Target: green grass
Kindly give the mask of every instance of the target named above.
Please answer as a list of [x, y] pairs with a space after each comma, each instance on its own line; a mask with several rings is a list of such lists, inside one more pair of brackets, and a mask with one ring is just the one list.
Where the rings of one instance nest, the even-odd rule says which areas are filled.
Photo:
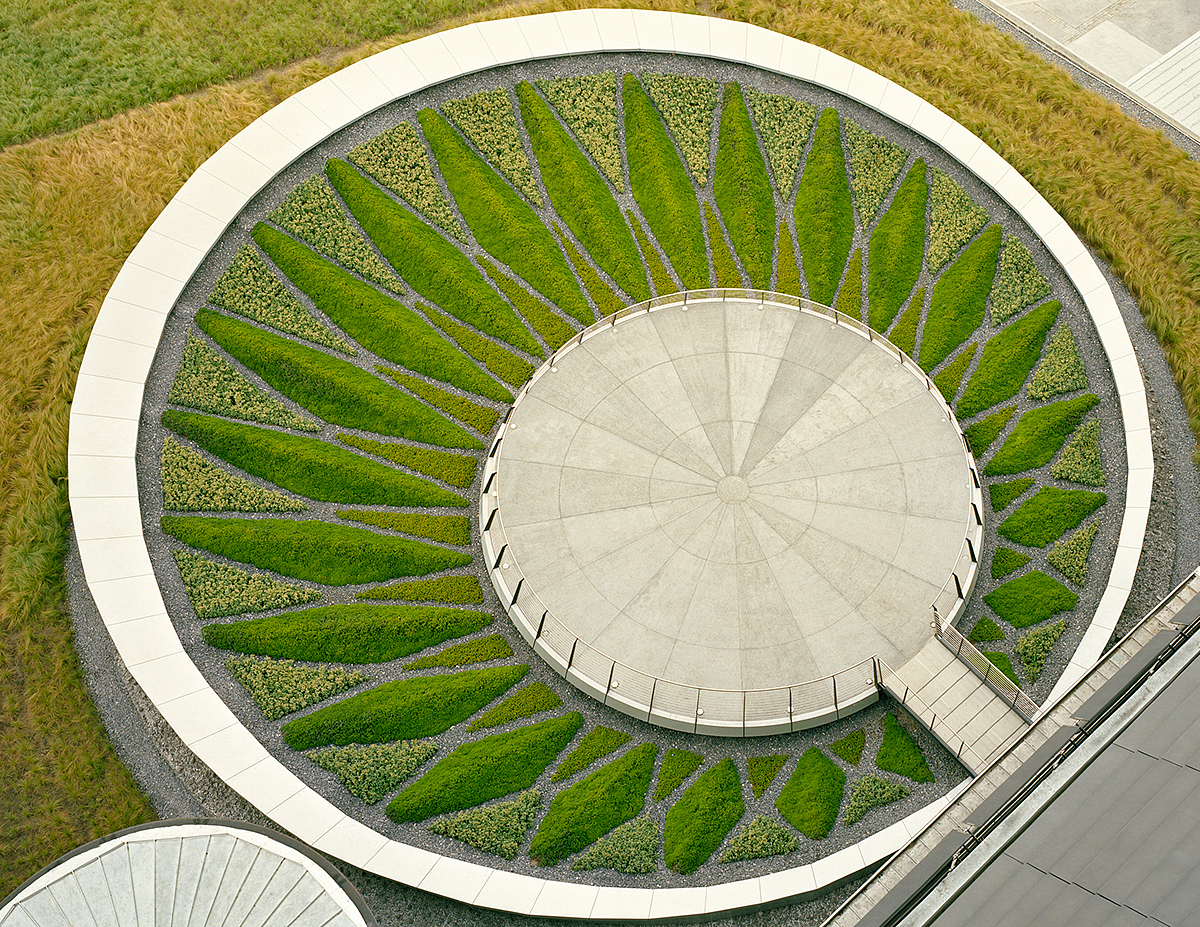
[[524, 288], [518, 281], [506, 274], [486, 258], [481, 256], [477, 259], [487, 275], [519, 313], [546, 342], [553, 351], [570, 339], [575, 331], [569, 324], [556, 315], [535, 296]]
[[728, 230], [730, 239], [747, 272], [753, 287], [767, 290], [770, 282], [775, 246], [775, 208], [772, 188], [763, 155], [759, 148], [740, 88], [733, 82], [727, 82], [721, 115], [714, 178], [714, 197]]
[[1040, 467], [1049, 461], [1079, 424], [1084, 414], [1098, 402], [1098, 398], [1092, 393], [1074, 399], [1062, 401], [1034, 409], [1024, 414], [999, 450], [984, 468], [984, 475], [1009, 475]]
[[959, 417], [970, 418], [987, 408], [1011, 398], [1017, 394], [1040, 357], [1048, 332], [1057, 319], [1060, 305], [1056, 300], [1044, 304], [1002, 330], [987, 342], [979, 364], [956, 408]]
[[289, 722], [282, 727], [283, 738], [290, 747], [299, 750], [328, 745], [367, 744], [433, 736], [464, 720], [510, 688], [526, 674], [529, 666], [519, 665], [492, 668], [388, 682]]
[[439, 762], [420, 779], [398, 794], [387, 807], [386, 814], [395, 822], [421, 821], [433, 816], [476, 806], [530, 786], [571, 740], [584, 721], [577, 711], [567, 715], [532, 724], [510, 732], [492, 735], [464, 744]]
[[[433, 407], [470, 426], [483, 435], [489, 434], [499, 417], [498, 411], [447, 391], [400, 371], [385, 368], [379, 371], [419, 397]], [[512, 402], [512, 396], [505, 390], [507, 397], [504, 402]]]
[[838, 113], [829, 107], [819, 116], [811, 151], [805, 163], [794, 205], [796, 237], [810, 298], [824, 306], [832, 303], [849, 256], [854, 230], [854, 215], [845, 161], [838, 128]]
[[836, 822], [845, 786], [845, 773], [816, 747], [810, 747], [801, 757], [794, 771], [775, 802], [776, 808], [787, 821], [811, 839], [822, 839], [827, 836]]
[[784, 220], [779, 223], [779, 254], [777, 264], [777, 277], [774, 291], [799, 297], [803, 295], [800, 283], [800, 272], [795, 253], [791, 231]]
[[[888, 334], [889, 340], [911, 357], [915, 353], [916, 335], [924, 310], [924, 288], [918, 288], [913, 295], [908, 308], [904, 312]], [[953, 389], [956, 393], [958, 383], [954, 383]]]
[[575, 271], [583, 281], [585, 288], [599, 310], [601, 316], [605, 317], [622, 308], [626, 304], [600, 276], [569, 238], [565, 235], [560, 227], [555, 222], [554, 232], [567, 255]]
[[1056, 642], [1066, 628], [1066, 621], [1063, 619], [1051, 625], [1026, 632], [1018, 641], [1016, 647], [1017, 654], [1024, 666], [1031, 683], [1036, 682], [1044, 667], [1045, 661]]
[[316, 521], [297, 520], [162, 516], [161, 527], [165, 533], [190, 546], [291, 577], [331, 585], [342, 585], [381, 581], [404, 576], [423, 575], [472, 562], [468, 554], [436, 547], [404, 538], [382, 535], [362, 529]]
[[1021, 683], [1017, 676], [1011, 661], [1008, 655], [1002, 652], [994, 651], [983, 651], [982, 654], [1015, 685], [1019, 688]]
[[1034, 570], [1006, 583], [984, 596], [984, 600], [1000, 618], [1017, 628], [1022, 628], [1041, 623], [1056, 613], [1073, 610], [1079, 598], [1065, 586], [1039, 570]]
[[994, 279], [1001, 236], [1001, 228], [994, 224], [972, 242], [934, 285], [922, 337], [920, 364], [926, 370], [932, 370], [970, 336], [982, 323], [986, 301]]
[[[573, 315], [586, 309], [583, 294], [551, 232], [529, 205], [489, 165], [473, 152], [444, 119], [431, 108], [418, 113], [418, 119], [450, 191], [475, 238], [489, 253], [505, 264], [548, 299]], [[540, 357], [540, 350], [531, 347], [528, 340], [510, 342]]]
[[460, 324], [449, 315], [418, 302], [417, 307], [439, 328], [450, 336], [463, 350], [482, 364], [490, 371], [513, 387], [518, 387], [527, 381], [533, 370], [533, 365], [504, 348], [486, 338], [467, 326]]
[[1017, 498], [1033, 485], [1035, 479], [1027, 477], [1009, 481], [992, 484], [989, 488], [989, 493], [992, 511], [997, 512], [1003, 511]]
[[978, 458], [984, 454], [1004, 429], [1016, 410], [1016, 405], [1002, 409], [971, 425], [964, 429], [964, 434], [974, 456]]
[[1011, 549], [1001, 547], [995, 551], [991, 566], [991, 579], [1000, 579], [1023, 567], [1031, 559], [1029, 554]]
[[924, 254], [926, 205], [928, 196], [927, 173], [923, 160], [918, 159], [902, 181], [888, 210], [880, 220], [870, 238], [868, 268], [869, 325], [877, 331], [885, 331], [912, 291], [920, 274]]
[[336, 511], [338, 518], [383, 528], [426, 539], [465, 547], [470, 541], [470, 520], [464, 516], [444, 516], [419, 513], [407, 513], [349, 510]]
[[1002, 522], [998, 529], [1000, 536], [1028, 547], [1042, 547], [1076, 526], [1106, 502], [1106, 495], [1085, 490], [1069, 490], [1056, 487], [1043, 487]]
[[454, 448], [482, 449], [482, 443], [435, 411], [352, 364], [218, 313], [202, 310], [196, 317], [197, 325], [235, 358], [250, 367], [273, 387], [319, 417], [333, 424]]
[[322, 440], [175, 410], [165, 410], [161, 417], [164, 425], [240, 469], [292, 492], [319, 501], [396, 506], [440, 506], [465, 507], [468, 503], [465, 498], [420, 478], [402, 472]]
[[901, 725], [893, 712], [889, 712], [885, 717], [885, 730], [875, 761], [878, 768], [903, 776], [917, 782], [933, 782], [934, 778], [926, 763], [923, 753], [905, 728]]
[[766, 756], [748, 758], [747, 763], [748, 776], [756, 799], [760, 797], [771, 785], [789, 757], [786, 753]]
[[514, 653], [502, 635], [494, 634], [480, 639], [454, 644], [436, 653], [406, 664], [404, 668], [408, 670], [418, 670], [439, 667], [454, 667], [510, 657]]
[[589, 766], [595, 761], [616, 751], [630, 739], [630, 734], [600, 725], [590, 730], [580, 743], [562, 762], [551, 777], [551, 781], [561, 781], [571, 777]]
[[702, 755], [677, 748], [670, 748], [664, 758], [659, 774], [658, 782], [653, 795], [653, 801], [657, 802], [668, 796], [700, 767], [704, 759]]
[[450, 639], [472, 633], [492, 623], [492, 615], [483, 612], [434, 607], [343, 604], [301, 610], [237, 622], [210, 624], [203, 628], [203, 638], [212, 646], [237, 652], [308, 661], [365, 664], [381, 663], [405, 656]]
[[451, 604], [477, 604], [483, 601], [482, 591], [477, 578], [470, 576], [446, 576], [433, 579], [402, 582], [379, 588], [365, 590], [357, 594], [358, 599], [443, 602]]
[[834, 742], [829, 745], [830, 751], [851, 765], [855, 766], [859, 764], [865, 745], [865, 730], [859, 729], [849, 733], [844, 737]]
[[324, 259], [300, 243], [261, 222], [254, 230], [254, 239], [293, 283], [313, 301], [314, 305], [361, 345], [384, 359], [429, 377], [497, 401], [510, 401], [506, 390], [479, 370], [471, 360], [451, 344], [419, 314]]
[[634, 240], [608, 185], [593, 167], [530, 84], [523, 81], [516, 86], [523, 121], [549, 197], [559, 215], [598, 265], [637, 301], [648, 299], [650, 292]]
[[471, 722], [467, 729], [473, 731], [495, 727], [560, 707], [563, 701], [548, 687], [537, 681], [520, 689], [499, 704]]
[[862, 303], [862, 249], [857, 249], [851, 258], [846, 273], [845, 279], [838, 292], [835, 307], [839, 311], [845, 315], [855, 319], [860, 319]]
[[952, 404], [957, 393], [963, 377], [977, 350], [977, 344], [971, 344], [932, 378], [947, 404]]
[[705, 202], [703, 208], [711, 253], [714, 277], [717, 287], [737, 288], [744, 286], [742, 275], [725, 239], [718, 219], [710, 204]]
[[651, 243], [641, 224], [634, 215], [632, 210], [627, 210], [626, 215], [631, 226], [653, 283], [656, 295], [664, 295], [676, 292], [679, 288], [663, 261], [658, 252]]
[[337, 439], [342, 443], [408, 468], [428, 475], [460, 488], [468, 488], [474, 480], [478, 462], [473, 457], [391, 442], [383, 442], [348, 434], [338, 434]]
[[622, 756], [556, 795], [532, 840], [529, 853], [534, 862], [544, 866], [552, 866], [562, 859], [588, 846], [620, 824], [637, 816], [643, 809], [658, 747], [650, 742], [633, 748]]
[[364, 230], [384, 256], [410, 286], [426, 299], [446, 310], [462, 321], [530, 353], [540, 356], [540, 348], [509, 305], [502, 300], [475, 265], [456, 247], [414, 214], [392, 199], [346, 162], [332, 158], [326, 165], [326, 174]]
[[664, 831], [664, 858], [668, 868], [684, 874], [693, 872], [709, 859], [744, 814], [745, 809], [737, 767], [732, 758], [726, 757], [699, 776], [675, 804], [667, 812]]
[[968, 638], [973, 643], [978, 644], [1005, 639], [1005, 634], [991, 618], [983, 617], [977, 621]]
[[709, 275], [699, 208], [689, 176], [643, 88], [632, 74], [623, 77], [623, 93], [625, 132], [631, 190], [641, 213], [685, 287], [691, 289], [708, 287]]

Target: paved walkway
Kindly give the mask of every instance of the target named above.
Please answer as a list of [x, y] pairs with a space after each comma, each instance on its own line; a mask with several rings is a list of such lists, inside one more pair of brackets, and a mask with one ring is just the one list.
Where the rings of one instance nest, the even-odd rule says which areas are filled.
[[1194, 0], [980, 0], [1021, 28], [1067, 55], [1088, 70], [1138, 99], [1196, 140], [1200, 140], [1200, 4]]
[[517, 403], [500, 446], [497, 479], [509, 560], [525, 579], [525, 588], [584, 643], [648, 676], [703, 688], [733, 690], [772, 688], [818, 679], [877, 655], [896, 666], [910, 658], [931, 638], [927, 609], [957, 565], [971, 513], [971, 482], [961, 435], [921, 375], [855, 330], [785, 305], [715, 301], [656, 309], [602, 330], [558, 359]]

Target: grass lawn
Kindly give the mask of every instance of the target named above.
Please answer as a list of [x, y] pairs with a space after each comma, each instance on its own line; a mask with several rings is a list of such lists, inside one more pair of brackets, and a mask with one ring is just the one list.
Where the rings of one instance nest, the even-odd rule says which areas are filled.
[[[436, 4], [417, 12], [372, 0], [341, 0], [315, 11], [299, 1], [237, 12], [238, 28], [228, 28], [234, 5], [227, 2], [170, 14], [139, 0], [114, 0], [104, 4], [26, 5], [0, 43], [0, 172], [0, 332], [7, 354], [0, 376], [0, 544], [0, 693], [0, 721], [5, 747], [0, 756], [0, 893], [9, 892], [38, 868], [90, 839], [153, 817], [153, 812], [115, 755], [84, 689], [66, 610], [62, 574], [68, 528], [66, 454], [69, 401], [92, 322], [121, 264], [163, 206], [200, 164], [227, 139], [279, 101], [350, 61], [405, 39], [401, 30], [443, 28], [468, 5]], [[1200, 168], [1170, 145], [1011, 40], [940, 0], [821, 0], [815, 3], [704, 7], [710, 14], [738, 16], [831, 49], [893, 79], [963, 123], [1007, 158], [1111, 265], [1136, 298], [1175, 371], [1194, 430], [1200, 425], [1200, 338], [1194, 325], [1198, 234], [1194, 217], [1177, 205], [1200, 196]], [[230, 83], [215, 83], [319, 52], [317, 57]], [[565, 6], [554, 2], [508, 7], [496, 14], [540, 12]], [[389, 34], [393, 37], [340, 56], [330, 49]], [[18, 145], [9, 142], [76, 126], [78, 130]], [[74, 81], [80, 61], [89, 62], [89, 81]], [[700, 6], [685, 2], [672, 7], [698, 13]], [[157, 103], [187, 89], [200, 92]]]

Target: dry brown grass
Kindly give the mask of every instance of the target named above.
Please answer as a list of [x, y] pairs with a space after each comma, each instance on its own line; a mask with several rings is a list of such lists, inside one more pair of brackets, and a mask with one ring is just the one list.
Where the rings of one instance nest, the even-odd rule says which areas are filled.
[[[107, 288], [134, 244], [182, 182], [221, 143], [273, 104], [344, 63], [395, 43], [375, 42], [334, 63], [314, 61], [124, 114], [66, 135], [0, 151], [0, 375], [0, 578], [0, 896], [53, 858], [94, 837], [153, 816], [151, 809], [111, 750], [82, 684], [63, 604], [62, 564], [68, 520], [65, 481], [68, 404], [88, 333]], [[1166, 350], [1185, 397], [1194, 430], [1200, 431], [1200, 336], [1196, 303], [1200, 278], [1200, 168], [1163, 140], [1006, 38], [939, 0], [813, 0], [803, 3], [610, 3], [603, 6], [648, 6], [740, 18], [822, 45], [883, 73], [939, 106], [993, 145], [1030, 180], [1089, 242], [1102, 251], [1135, 295]], [[582, 6], [553, 1], [494, 8], [489, 17]]]

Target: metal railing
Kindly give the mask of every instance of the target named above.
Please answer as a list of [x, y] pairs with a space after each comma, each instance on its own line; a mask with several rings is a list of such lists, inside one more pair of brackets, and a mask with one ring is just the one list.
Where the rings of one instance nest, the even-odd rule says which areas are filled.
[[837, 673], [789, 686], [764, 689], [728, 690], [690, 686], [651, 676], [609, 657], [578, 638], [542, 602], [532, 588], [526, 587], [520, 567], [507, 544], [496, 488], [499, 453], [513, 412], [540, 378], [555, 370], [560, 359], [589, 339], [634, 317], [664, 308], [734, 300], [790, 308], [816, 315], [853, 330], [883, 349], [922, 381], [960, 435], [972, 483], [964, 540], [957, 564], [933, 603], [936, 612], [940, 603], [951, 621], [961, 612], [974, 584], [982, 535], [982, 493], [972, 454], [952, 412], [931, 380], [913, 359], [861, 321], [810, 300], [760, 290], [720, 288], [658, 296], [620, 310], [574, 335], [549, 357], [518, 392], [493, 441], [485, 462], [479, 514], [487, 569], [501, 601], [523, 637], [562, 676], [606, 704], [632, 716], [673, 729], [731, 736], [746, 736], [797, 731], [841, 718], [879, 699], [882, 672], [875, 658], [868, 658]]
[[984, 760], [974, 748], [959, 736], [958, 731], [939, 719], [933, 709], [921, 699], [911, 689], [887, 663], [876, 656], [875, 661], [878, 675], [877, 681], [880, 688], [885, 690], [916, 718], [958, 759], [963, 760], [965, 754], [969, 754], [971, 768], [977, 770], [983, 765]]
[[1028, 722], [1032, 722], [1039, 709], [1038, 705], [1018, 686], [1001, 671], [952, 625], [944, 621], [935, 607], [932, 625], [937, 637], [978, 676]]

